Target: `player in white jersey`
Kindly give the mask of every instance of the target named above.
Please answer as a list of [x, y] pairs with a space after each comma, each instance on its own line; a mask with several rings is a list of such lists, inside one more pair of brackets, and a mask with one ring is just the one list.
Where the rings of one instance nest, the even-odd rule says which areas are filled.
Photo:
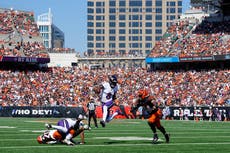
[[[84, 135], [83, 131], [84, 129], [88, 129], [88, 126], [83, 124], [82, 120], [85, 119], [86, 119], [86, 117], [80, 114], [77, 119], [78, 120], [69, 119], [71, 118], [62, 119], [58, 121], [57, 125], [45, 124], [45, 125], [48, 129], [52, 128], [56, 129], [63, 135], [65, 135], [65, 139], [61, 142], [68, 144], [69, 145], [74, 145], [72, 141], [70, 140], [74, 137], [75, 133], [81, 134], [81, 138], [83, 137], [84, 140]], [[75, 130], [72, 130], [73, 129]]]
[[111, 75], [113, 76], [109, 76], [109, 82], [103, 82], [100, 87], [100, 95], [102, 106], [102, 111], [103, 113], [102, 120], [100, 121], [100, 125], [101, 123], [102, 127], [105, 127], [106, 121], [107, 123], [109, 122], [117, 115], [121, 113], [117, 111], [111, 116], [110, 117], [109, 111], [110, 113], [110, 108], [114, 105], [114, 101], [116, 98], [116, 94], [119, 88], [119, 86], [117, 84], [117, 79], [115, 75]]
[[[37, 137], [37, 142], [40, 144], [53, 144], [62, 143], [66, 144], [68, 143], [64, 142], [66, 136], [67, 135], [63, 133], [58, 130], [54, 129], [53, 130], [49, 130], [43, 131], [45, 132]], [[79, 135], [80, 133], [81, 141], [80, 143], [77, 144], [84, 144], [84, 136], [83, 132], [84, 130], [85, 129], [81, 128], [77, 130], [76, 130], [72, 128], [68, 131], [73, 134], [73, 138]], [[73, 143], [73, 140], [70, 141]], [[69, 143], [68, 145], [70, 145]]]

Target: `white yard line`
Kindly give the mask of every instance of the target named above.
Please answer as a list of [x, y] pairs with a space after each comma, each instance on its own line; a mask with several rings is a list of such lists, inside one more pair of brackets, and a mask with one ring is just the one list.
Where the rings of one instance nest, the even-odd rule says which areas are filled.
[[[145, 137], [131, 136], [128, 136], [124, 137], [91, 137], [86, 139], [94, 139], [98, 140], [96, 139], [101, 139], [119, 141], [135, 141], [150, 140], [151, 142], [152, 138], [153, 137]], [[198, 139], [202, 137], [203, 138], [230, 138], [230, 136], [199, 136], [201, 137], [193, 136], [188, 137], [184, 138], [186, 137], [182, 137], [174, 136], [176, 137], [171, 137], [171, 139], [192, 139], [196, 138]], [[0, 143], [2, 141], [6, 142], [7, 141], [34, 141], [32, 140], [36, 141], [36, 139], [15, 139], [11, 138], [13, 139], [0, 139]], [[158, 142], [164, 142], [164, 140], [160, 138], [159, 138]], [[218, 143], [223, 143], [221, 142], [215, 142]], [[226, 143], [228, 143], [227, 141]]]
[[[211, 145], [209, 144], [214, 145], [230, 145], [230, 142], [222, 142], [216, 143], [212, 142], [214, 143], [169, 143], [153, 144], [147, 143], [149, 144], [142, 144], [144, 143], [140, 144], [110, 144], [104, 145], [100, 144], [94, 145], [77, 145], [74, 147], [101, 147], [101, 146], [105, 147], [109, 147], [113, 146], [114, 147], [131, 146], [146, 146], [161, 145], [165, 146], [165, 145], [169, 146], [173, 146], [190, 145]], [[39, 145], [35, 146], [15, 146], [1, 147], [1, 149], [21, 149], [38, 148], [61, 148], [70, 147], [72, 146], [60, 145]]]
[[10, 129], [15, 128], [17, 127], [5, 126], [0, 126], [0, 129]]

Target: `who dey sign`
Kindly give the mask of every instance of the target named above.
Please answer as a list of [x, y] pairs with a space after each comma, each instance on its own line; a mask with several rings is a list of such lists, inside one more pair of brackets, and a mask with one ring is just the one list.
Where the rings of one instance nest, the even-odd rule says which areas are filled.
[[66, 107], [62, 106], [52, 107], [48, 106], [42, 107], [21, 106], [7, 106], [5, 107], [0, 107], [0, 117], [66, 117], [75, 118], [80, 113], [85, 115], [84, 110], [82, 107]]
[[41, 109], [37, 110], [39, 109], [13, 109], [12, 111], [12, 115], [52, 115], [52, 110], [48, 109], [49, 110]]

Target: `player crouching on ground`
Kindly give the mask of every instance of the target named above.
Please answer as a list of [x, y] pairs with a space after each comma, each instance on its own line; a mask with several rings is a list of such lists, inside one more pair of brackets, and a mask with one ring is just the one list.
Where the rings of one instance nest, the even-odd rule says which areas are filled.
[[63, 141], [63, 143], [67, 144], [68, 145], [73, 145], [77, 143], [74, 143], [72, 138], [76, 137], [76, 136], [80, 135], [81, 139], [81, 143], [79, 144], [83, 144], [85, 143], [84, 138], [84, 130], [90, 130], [88, 125], [84, 125], [83, 121], [81, 120], [86, 119], [88, 118], [84, 117], [86, 116], [80, 115], [79, 116], [77, 119], [76, 123], [73, 127], [71, 130], [70, 128], [70, 130]]
[[39, 143], [48, 144], [52, 144], [60, 142], [69, 145], [73, 145], [77, 144], [73, 141], [73, 138], [79, 135], [80, 135], [81, 139], [80, 145], [85, 143], [84, 138], [84, 130], [89, 130], [89, 129], [88, 125], [84, 125], [83, 121], [81, 120], [86, 119], [86, 117], [80, 114], [77, 119], [78, 120], [73, 120], [68, 118], [66, 119], [62, 119], [58, 121], [57, 125], [45, 124], [45, 125], [48, 129], [53, 128], [57, 130], [49, 130], [42, 135], [37, 138], [37, 140]]
[[154, 97], [149, 95], [148, 91], [146, 89], [142, 89], [138, 91], [138, 97], [135, 101], [134, 103], [135, 106], [131, 112], [135, 111], [141, 106], [142, 106], [144, 110], [148, 113], [148, 124], [150, 127], [153, 133], [153, 143], [156, 143], [158, 140], [158, 135], [156, 129], [156, 128], [160, 130], [163, 134], [165, 136], [166, 142], [167, 143], [169, 143], [169, 134], [167, 134], [165, 128], [161, 125], [160, 120], [162, 116], [162, 112], [161, 111], [158, 107], [155, 101], [154, 102]]
[[[40, 144], [52, 144], [63, 143], [67, 144], [64, 141], [66, 136], [62, 133], [57, 130], [48, 130], [43, 133], [43, 134], [38, 136], [37, 138], [37, 142]], [[71, 129], [70, 132], [73, 136], [71, 140], [70, 138], [70, 142], [73, 144], [69, 144], [67, 145], [71, 145], [76, 144], [78, 143], [75, 143], [72, 139], [80, 134], [81, 140], [82, 141], [78, 144], [84, 144], [85, 143], [84, 140], [84, 134], [83, 130], [80, 130], [76, 131], [73, 129]]]

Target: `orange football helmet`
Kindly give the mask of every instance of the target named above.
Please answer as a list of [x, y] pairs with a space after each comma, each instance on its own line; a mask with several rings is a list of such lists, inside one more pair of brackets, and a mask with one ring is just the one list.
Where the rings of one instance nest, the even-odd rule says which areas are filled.
[[41, 144], [43, 143], [41, 134], [40, 136], [37, 137], [37, 141], [40, 145]]
[[138, 91], [138, 96], [143, 99], [149, 96], [149, 94], [147, 90], [146, 89], [142, 89]]

